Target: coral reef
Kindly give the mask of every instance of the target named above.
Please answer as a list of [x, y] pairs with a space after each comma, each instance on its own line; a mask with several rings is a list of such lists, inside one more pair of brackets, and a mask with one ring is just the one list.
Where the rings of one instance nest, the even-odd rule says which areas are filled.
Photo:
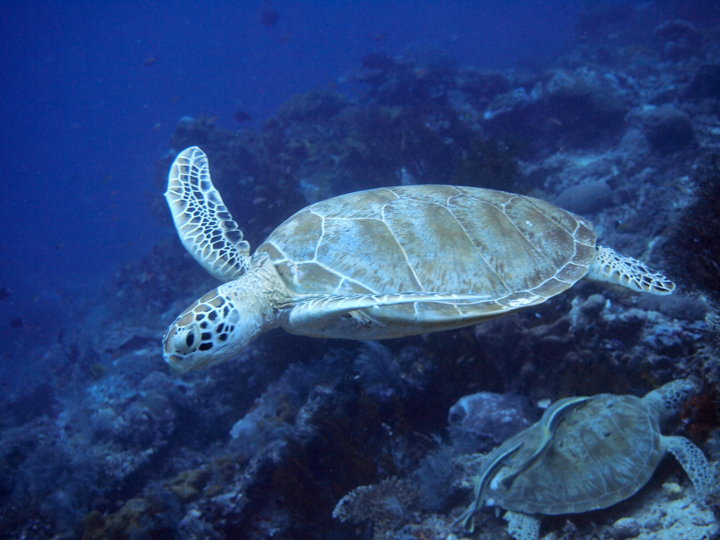
[[697, 100], [709, 98], [716, 98], [720, 97], [720, 66], [707, 64], [700, 67], [693, 76], [685, 91], [685, 97]]
[[488, 130], [497, 136], [519, 139], [525, 148], [540, 152], [554, 146], [585, 148], [620, 133], [627, 110], [625, 91], [618, 79], [605, 76], [601, 72], [585, 67], [573, 70], [557, 69], [529, 85], [517, 87], [495, 97], [485, 110], [483, 117]]
[[669, 60], [682, 60], [694, 57], [701, 57], [703, 54], [703, 39], [702, 34], [698, 28], [690, 22], [680, 19], [675, 19], [663, 23], [656, 28], [654, 34], [662, 52], [662, 57]]
[[642, 118], [643, 130], [653, 149], [662, 152], [670, 152], [681, 149], [691, 143], [693, 139], [693, 127], [689, 116], [671, 105], [664, 105], [659, 107], [643, 111]]
[[499, 394], [488, 392], [481, 392], [464, 396], [449, 409], [449, 423], [448, 430], [454, 441], [464, 440], [464, 446], [478, 450], [484, 448], [491, 448], [525, 428], [531, 425], [537, 416], [528, 400], [523, 396], [512, 394]]

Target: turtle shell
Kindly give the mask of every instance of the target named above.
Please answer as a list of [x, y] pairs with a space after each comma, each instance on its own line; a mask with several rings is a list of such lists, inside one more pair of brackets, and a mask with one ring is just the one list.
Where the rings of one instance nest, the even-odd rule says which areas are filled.
[[489, 456], [501, 455], [502, 448], [524, 443], [515, 453], [510, 453], [487, 483], [488, 487], [482, 499], [507, 509], [526, 513], [551, 515], [583, 512], [608, 507], [631, 496], [648, 482], [663, 455], [658, 415], [639, 398], [627, 395], [600, 394], [565, 414], [554, 429], [546, 448], [530, 467], [526, 466], [538, 444], [546, 440], [541, 433], [549, 409], [540, 421], [507, 441]]
[[586, 274], [595, 256], [595, 234], [586, 220], [539, 199], [494, 190], [442, 185], [412, 185], [355, 192], [316, 203], [298, 212], [276, 228], [257, 250], [255, 256], [269, 256], [292, 294], [328, 294], [449, 293], [482, 295], [485, 300], [471, 304], [460, 302], [426, 302], [387, 306], [373, 310], [373, 317], [388, 322], [411, 318], [414, 322], [422, 321], [422, 314], [451, 328], [452, 321], [463, 319], [462, 325], [468, 325], [472, 320], [539, 303], [567, 289]]

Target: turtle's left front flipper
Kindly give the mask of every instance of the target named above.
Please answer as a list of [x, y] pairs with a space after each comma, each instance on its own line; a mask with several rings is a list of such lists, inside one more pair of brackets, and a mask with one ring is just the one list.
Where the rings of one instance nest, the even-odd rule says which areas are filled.
[[684, 437], [678, 436], [664, 436], [663, 441], [668, 451], [673, 454], [690, 478], [695, 488], [697, 498], [704, 504], [709, 505], [720, 502], [720, 487], [718, 483], [718, 473], [709, 462], [700, 448]]
[[212, 183], [207, 158], [204, 152], [198, 147], [189, 147], [178, 154], [173, 163], [169, 173], [167, 190], [164, 195], [170, 208], [177, 232], [183, 244], [190, 254], [212, 275], [222, 281], [230, 281], [236, 279], [248, 269], [250, 264], [249, 243], [243, 239], [242, 232], [224, 204], [222, 198]]
[[[375, 294], [319, 295], [315, 296], [311, 295], [299, 298], [289, 315], [290, 325], [294, 328], [301, 328], [322, 327], [326, 322], [331, 323], [344, 316], [348, 319], [356, 319], [360, 323], [371, 316], [374, 309], [413, 304], [419, 304], [436, 302], [468, 305], [487, 303], [498, 303], [485, 294], [463, 294], [424, 292], [399, 292], [401, 293]], [[421, 313], [414, 312], [414, 322], [419, 324], [433, 322], [433, 312]]]

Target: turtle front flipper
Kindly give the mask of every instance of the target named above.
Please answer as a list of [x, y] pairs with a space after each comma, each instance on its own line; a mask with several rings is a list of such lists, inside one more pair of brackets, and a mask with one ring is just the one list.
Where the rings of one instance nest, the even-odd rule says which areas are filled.
[[651, 270], [643, 263], [635, 258], [623, 255], [610, 248], [596, 245], [597, 254], [586, 277], [599, 281], [611, 283], [626, 287], [638, 292], [650, 293], [660, 295], [666, 295], [672, 293], [675, 288], [675, 284], [662, 274]]
[[181, 151], [174, 160], [169, 173], [167, 190], [164, 194], [170, 209], [178, 235], [188, 252], [212, 275], [223, 282], [239, 278], [250, 266], [249, 243], [243, 239], [243, 234], [227, 209], [212, 182], [206, 155], [200, 148], [193, 146]]
[[665, 436], [661, 439], [666, 449], [674, 455], [693, 483], [698, 500], [707, 505], [713, 503], [720, 494], [720, 489], [718, 485], [718, 474], [700, 449], [688, 439], [680, 436]]
[[[468, 325], [487, 317], [486, 310], [477, 307], [491, 303], [496, 314], [515, 309], [511, 298], [506, 305], [486, 294], [462, 294], [431, 292], [398, 292], [385, 294], [309, 295], [301, 296], [293, 300], [291, 305], [277, 307], [291, 309], [285, 328], [288, 332], [315, 337], [358, 339], [386, 339], [418, 334], [419, 327], [432, 331]], [[448, 304], [448, 309], [453, 309], [453, 317], [449, 322], [446, 316], [440, 315], [434, 310], [421, 309], [428, 303]], [[538, 297], [532, 297], [529, 292], [524, 305], [530, 305]], [[457, 306], [467, 308], [466, 314], [458, 311]], [[478, 316], [472, 308], [482, 313]]]

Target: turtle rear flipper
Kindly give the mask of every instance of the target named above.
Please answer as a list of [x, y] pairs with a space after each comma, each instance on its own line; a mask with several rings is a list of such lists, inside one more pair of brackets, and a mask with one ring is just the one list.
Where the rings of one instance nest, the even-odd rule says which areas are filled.
[[236, 279], [250, 267], [249, 243], [243, 239], [243, 234], [224, 204], [220, 195], [212, 183], [207, 158], [204, 152], [198, 147], [191, 147], [182, 151], [176, 158], [169, 173], [167, 190], [164, 194], [170, 209], [179, 236], [187, 251], [212, 275], [223, 282]]
[[667, 450], [672, 453], [690, 478], [695, 488], [697, 498], [704, 504], [708, 505], [712, 503], [711, 499], [716, 498], [720, 495], [718, 487], [717, 471], [715, 471], [701, 450], [688, 439], [680, 436], [663, 436], [663, 442]]
[[610, 248], [596, 245], [597, 254], [595, 260], [588, 271], [587, 278], [610, 283], [629, 288], [635, 291], [663, 295], [672, 293], [675, 288], [675, 284], [662, 274], [651, 270], [643, 263], [635, 258], [623, 255]]

